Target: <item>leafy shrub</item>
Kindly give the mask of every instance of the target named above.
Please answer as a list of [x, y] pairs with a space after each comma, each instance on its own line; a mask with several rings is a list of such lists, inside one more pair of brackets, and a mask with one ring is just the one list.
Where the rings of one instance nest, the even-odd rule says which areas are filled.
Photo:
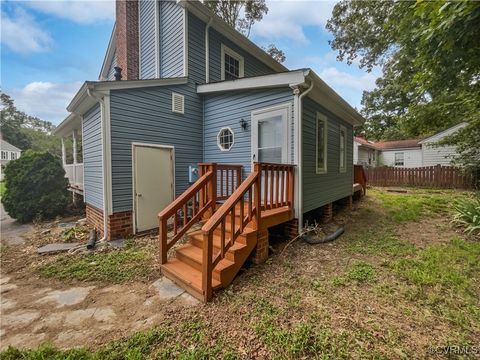
[[66, 207], [69, 201], [68, 190], [67, 192], [68, 181], [65, 177], [65, 173], [60, 160], [48, 153], [40, 153], [26, 150], [19, 159], [9, 162], [5, 168], [5, 193], [2, 197], [2, 202], [9, 215], [23, 223], [31, 221], [36, 218], [51, 218], [62, 213]]
[[456, 213], [454, 215], [453, 222], [459, 226], [464, 227], [464, 232], [471, 234], [480, 234], [480, 193], [477, 193], [475, 197], [471, 198], [464, 198], [456, 202], [455, 209]]

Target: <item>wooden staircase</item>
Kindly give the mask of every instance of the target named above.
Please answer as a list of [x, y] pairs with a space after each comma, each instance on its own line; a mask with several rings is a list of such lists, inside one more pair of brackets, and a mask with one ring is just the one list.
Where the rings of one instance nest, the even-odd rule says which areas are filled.
[[[200, 179], [159, 214], [160, 226], [159, 236], [162, 273], [199, 299], [206, 302], [211, 299], [212, 292], [229, 285], [257, 245], [257, 233], [263, 229], [293, 219], [293, 166], [281, 164], [266, 164], [256, 163], [254, 171], [241, 183], [241, 166], [234, 165], [200, 164]], [[175, 257], [168, 257], [167, 253], [178, 240], [184, 236], [188, 239], [186, 243], [175, 247]], [[203, 225], [200, 230], [191, 230], [192, 225], [201, 221]]]

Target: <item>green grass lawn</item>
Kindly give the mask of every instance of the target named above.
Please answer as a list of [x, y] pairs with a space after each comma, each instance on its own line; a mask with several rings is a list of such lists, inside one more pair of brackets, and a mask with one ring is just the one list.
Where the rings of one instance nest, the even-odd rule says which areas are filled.
[[[415, 190], [405, 195], [372, 189], [354, 211], [346, 213], [346, 233], [332, 243], [312, 246], [300, 241], [293, 242], [282, 255], [285, 242], [273, 244], [274, 252], [267, 263], [246, 268], [228, 289], [219, 292], [212, 303], [187, 309], [158, 308], [164, 317], [161, 325], [94, 348], [62, 350], [47, 346], [32, 350], [9, 349], [1, 354], [2, 359], [242, 359], [257, 358], [280, 359], [333, 359], [354, 358], [369, 359], [436, 358], [428, 350], [434, 346], [477, 346], [480, 333], [480, 242], [474, 241], [451, 226], [451, 202], [465, 194], [452, 191], [432, 192]], [[155, 250], [134, 244], [126, 249], [83, 256], [61, 257], [36, 269], [39, 274], [68, 281], [73, 280], [116, 282], [137, 281], [151, 273]]]

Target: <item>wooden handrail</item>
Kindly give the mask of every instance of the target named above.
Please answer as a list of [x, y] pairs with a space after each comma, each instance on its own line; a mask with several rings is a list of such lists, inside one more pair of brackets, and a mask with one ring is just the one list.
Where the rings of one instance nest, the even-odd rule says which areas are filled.
[[[169, 249], [196, 223], [209, 211], [213, 214], [215, 210], [216, 200], [216, 171], [215, 164], [212, 164], [202, 170], [200, 178], [183, 193], [158, 214], [159, 222], [159, 238], [160, 256], [161, 264], [167, 263], [167, 254]], [[167, 226], [170, 219], [173, 224], [173, 235], [169, 240]], [[178, 214], [181, 210], [181, 215]]]
[[[211, 299], [212, 293], [212, 272], [216, 265], [224, 258], [226, 253], [243, 232], [245, 227], [252, 221], [254, 231], [261, 228], [262, 194], [264, 202], [263, 209], [271, 209], [283, 206], [293, 207], [294, 179], [294, 166], [285, 164], [275, 164], [255, 163], [253, 172], [248, 176], [228, 199], [202, 227], [203, 237], [203, 255], [202, 288], [205, 302]], [[220, 250], [214, 257], [213, 250], [213, 234], [220, 225]], [[226, 223], [228, 218], [230, 219], [229, 229], [230, 239], [226, 240]], [[239, 221], [236, 225], [236, 212], [238, 207]]]
[[[217, 200], [225, 200], [229, 198], [232, 193], [236, 190], [241, 183], [242, 171], [243, 166], [234, 164], [216, 164], [217, 186], [217, 195], [216, 193]], [[199, 165], [201, 170], [205, 168], [212, 165], [212, 163], [200, 163]]]

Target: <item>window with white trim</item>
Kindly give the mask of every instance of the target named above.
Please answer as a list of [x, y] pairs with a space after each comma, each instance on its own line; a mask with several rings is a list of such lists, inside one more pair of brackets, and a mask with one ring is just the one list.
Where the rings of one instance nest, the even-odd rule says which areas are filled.
[[321, 113], [317, 113], [316, 118], [316, 173], [318, 174], [327, 173], [327, 132], [328, 126], [327, 121], [327, 117]]
[[345, 172], [346, 170], [346, 140], [347, 134], [346, 129], [344, 126], [340, 126], [340, 138], [339, 140], [340, 144], [340, 148], [339, 146], [340, 151], [339, 168], [340, 172]]
[[232, 80], [244, 77], [244, 58], [240, 55], [231, 49], [222, 44], [221, 47], [221, 80]]
[[16, 152], [11, 152], [11, 160], [16, 160], [17, 156]]
[[1, 160], [8, 160], [8, 152], [6, 151], [1, 151]]
[[404, 166], [404, 153], [402, 152], [399, 152], [395, 153], [395, 166]]
[[223, 151], [229, 151], [232, 147], [234, 143], [234, 134], [230, 127], [226, 127], [221, 129], [217, 135], [217, 144], [220, 150]]

